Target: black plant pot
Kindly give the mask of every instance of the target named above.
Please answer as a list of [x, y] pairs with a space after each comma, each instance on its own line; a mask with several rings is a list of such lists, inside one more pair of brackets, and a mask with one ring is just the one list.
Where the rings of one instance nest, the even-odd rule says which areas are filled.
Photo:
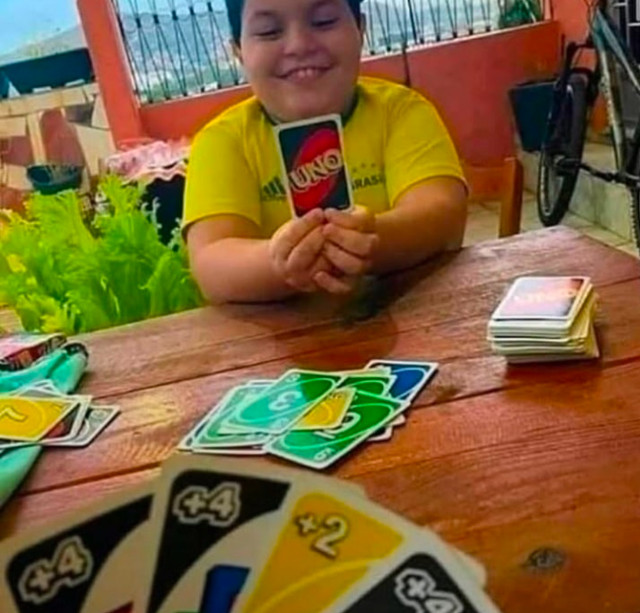
[[553, 80], [540, 81], [523, 83], [513, 88], [509, 93], [517, 127], [523, 149], [528, 152], [540, 151], [545, 134], [547, 121], [551, 106], [554, 84]]
[[146, 203], [150, 204], [157, 200], [159, 205], [157, 211], [157, 219], [161, 226], [160, 235], [162, 241], [165, 245], [170, 241], [175, 228], [180, 225], [183, 213], [183, 202], [185, 186], [185, 178], [181, 175], [176, 175], [167, 181], [161, 178], [157, 178], [147, 185], [143, 199]]
[[82, 182], [83, 167], [70, 165], [33, 165], [27, 168], [27, 176], [35, 191], [39, 192], [45, 195], [53, 195], [62, 191], [70, 189], [78, 189]]

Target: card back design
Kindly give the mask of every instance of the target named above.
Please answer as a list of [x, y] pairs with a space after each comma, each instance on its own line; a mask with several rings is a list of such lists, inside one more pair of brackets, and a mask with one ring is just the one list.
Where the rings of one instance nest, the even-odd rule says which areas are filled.
[[584, 290], [588, 279], [581, 277], [524, 277], [517, 280], [510, 289], [507, 295], [494, 314], [493, 319], [499, 320], [508, 319], [543, 319], [562, 320], [571, 319], [579, 305], [579, 298], [584, 295]]
[[299, 217], [316, 208], [347, 210], [352, 206], [351, 186], [345, 161], [342, 140], [342, 128], [340, 116], [336, 115], [319, 118], [314, 120], [281, 125], [275, 128], [290, 202], [295, 215]]

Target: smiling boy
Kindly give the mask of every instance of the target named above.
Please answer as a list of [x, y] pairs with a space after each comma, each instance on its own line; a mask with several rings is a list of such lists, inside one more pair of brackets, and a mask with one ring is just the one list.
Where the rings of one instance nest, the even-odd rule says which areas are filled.
[[[414, 91], [387, 81], [358, 77], [364, 29], [359, 0], [226, 0], [236, 52], [255, 97], [225, 111], [201, 130], [193, 142], [187, 179], [184, 222], [193, 272], [204, 294], [212, 301], [269, 301], [300, 292], [325, 291], [332, 293], [349, 293], [361, 275], [387, 272], [415, 265], [440, 252], [461, 247], [466, 219], [466, 187], [455, 148], [433, 105]], [[355, 213], [315, 210], [299, 219], [293, 219], [283, 186], [273, 125], [335, 113], [342, 114], [346, 163], [351, 176], [356, 207]]]

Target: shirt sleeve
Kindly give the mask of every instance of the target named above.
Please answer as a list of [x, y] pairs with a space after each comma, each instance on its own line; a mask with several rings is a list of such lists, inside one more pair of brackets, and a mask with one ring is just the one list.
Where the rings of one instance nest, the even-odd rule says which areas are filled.
[[389, 131], [385, 156], [385, 169], [389, 201], [392, 207], [404, 192], [419, 182], [438, 177], [451, 177], [459, 179], [466, 184], [459, 158], [451, 138], [434, 105], [415, 92], [409, 92], [407, 96], [390, 111]]
[[251, 169], [244, 154], [240, 138], [224, 127], [213, 125], [207, 127], [195, 137], [189, 156], [184, 201], [183, 230], [201, 219], [214, 216], [231, 214], [241, 216], [261, 226], [260, 196], [259, 183]]

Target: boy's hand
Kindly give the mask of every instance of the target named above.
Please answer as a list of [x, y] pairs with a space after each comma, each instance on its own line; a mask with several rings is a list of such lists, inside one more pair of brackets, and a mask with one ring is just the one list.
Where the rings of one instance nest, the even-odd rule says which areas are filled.
[[367, 208], [357, 207], [355, 212], [347, 213], [331, 209], [324, 211], [327, 222], [322, 231], [327, 242], [324, 246], [323, 254], [335, 268], [347, 277], [358, 277], [367, 273], [372, 268], [375, 251], [379, 243], [379, 239], [376, 230], [375, 216]]
[[271, 239], [269, 246], [269, 251], [273, 267], [288, 285], [300, 291], [310, 292], [318, 290], [313, 278], [318, 272], [330, 269], [330, 264], [322, 255], [325, 240], [322, 229], [325, 219], [323, 211], [315, 208], [303, 217], [294, 219], [281, 226]]

